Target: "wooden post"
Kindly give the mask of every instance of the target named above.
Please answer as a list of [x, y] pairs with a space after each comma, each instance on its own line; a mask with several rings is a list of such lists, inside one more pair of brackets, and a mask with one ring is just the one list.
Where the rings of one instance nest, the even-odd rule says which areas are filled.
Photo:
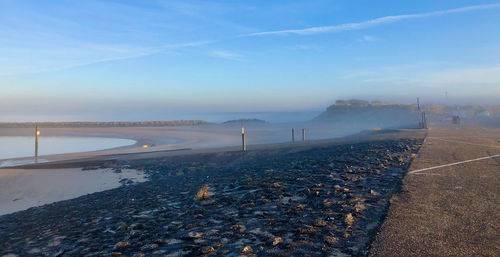
[[303, 128], [302, 131], [302, 141], [305, 141], [306, 139], [306, 135], [305, 128]]
[[423, 125], [426, 130], [428, 128], [427, 123], [426, 114], [427, 113], [423, 112]]
[[40, 133], [40, 132], [38, 128], [38, 124], [36, 122], [35, 127], [35, 158], [39, 157], [38, 156], [38, 140]]
[[292, 128], [292, 142], [296, 141], [295, 140], [294, 135], [294, 128]]
[[242, 151], [246, 151], [246, 134], [243, 126], [241, 130], [242, 134]]

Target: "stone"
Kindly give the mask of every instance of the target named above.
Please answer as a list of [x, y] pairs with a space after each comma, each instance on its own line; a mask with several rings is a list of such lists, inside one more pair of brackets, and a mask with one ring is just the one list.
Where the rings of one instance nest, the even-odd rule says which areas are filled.
[[114, 248], [117, 249], [124, 249], [130, 246], [130, 243], [129, 242], [121, 241], [117, 243]]
[[275, 237], [272, 244], [274, 245], [272, 246], [276, 246], [284, 241], [283, 240], [281, 237], [280, 237]]
[[247, 245], [241, 250], [241, 253], [246, 254], [251, 253], [253, 250], [251, 246]]
[[326, 236], [325, 241], [327, 243], [331, 245], [336, 245], [334, 244], [338, 243], [338, 238], [337, 238], [333, 236]]
[[347, 214], [345, 218], [345, 222], [348, 226], [352, 226], [352, 225], [354, 222], [354, 218], [352, 214], [350, 213], [348, 214]]
[[213, 252], [215, 252], [215, 249], [211, 246], [207, 246], [203, 248], [202, 251], [203, 254], [207, 254]]
[[327, 225], [327, 223], [323, 220], [317, 219], [319, 220], [315, 220], [314, 225], [315, 226], [319, 227], [323, 227]]
[[313, 234], [317, 232], [318, 230], [315, 228], [311, 226], [306, 226], [302, 228], [299, 228], [299, 233], [304, 234]]
[[202, 232], [190, 232], [186, 234], [181, 237], [181, 239], [188, 240], [193, 240], [201, 238], [203, 234]]

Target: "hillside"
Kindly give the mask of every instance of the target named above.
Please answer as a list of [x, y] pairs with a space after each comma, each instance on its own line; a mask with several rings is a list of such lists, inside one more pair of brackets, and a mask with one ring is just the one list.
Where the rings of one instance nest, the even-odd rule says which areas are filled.
[[322, 113], [312, 121], [319, 122], [324, 122], [333, 123], [337, 125], [346, 127], [349, 126], [367, 128], [383, 128], [406, 127], [415, 127], [419, 121], [419, 116], [416, 105], [398, 104], [392, 104], [377, 102], [370, 102], [359, 100], [354, 100], [346, 101], [340, 100], [328, 107], [325, 112]]

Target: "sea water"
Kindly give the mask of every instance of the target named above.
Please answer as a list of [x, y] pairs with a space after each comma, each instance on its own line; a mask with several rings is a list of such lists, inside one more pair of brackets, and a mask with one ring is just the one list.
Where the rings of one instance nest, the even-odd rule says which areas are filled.
[[[136, 141], [128, 139], [97, 137], [39, 137], [38, 155], [40, 156], [44, 155], [70, 153], [77, 152], [84, 152], [100, 150], [121, 147], [135, 144]], [[24, 157], [30, 157], [34, 156], [35, 150], [35, 138], [27, 136], [0, 136], [0, 160]]]

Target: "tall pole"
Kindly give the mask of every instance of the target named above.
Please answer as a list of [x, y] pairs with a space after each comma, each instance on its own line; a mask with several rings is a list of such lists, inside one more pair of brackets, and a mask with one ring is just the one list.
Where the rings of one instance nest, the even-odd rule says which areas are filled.
[[293, 127], [291, 133], [292, 131], [292, 142], [296, 141], [295, 140], [294, 132], [294, 128]]
[[35, 127], [35, 158], [39, 157], [38, 156], [38, 140], [40, 133], [40, 132], [38, 128], [38, 124], [36, 122]]
[[305, 141], [306, 136], [305, 129], [304, 127], [302, 130], [302, 141]]
[[423, 113], [423, 120], [424, 128], [427, 129], [428, 128], [427, 125], [426, 113], [424, 111]]
[[244, 127], [241, 128], [242, 138], [242, 151], [246, 151], [246, 136]]

